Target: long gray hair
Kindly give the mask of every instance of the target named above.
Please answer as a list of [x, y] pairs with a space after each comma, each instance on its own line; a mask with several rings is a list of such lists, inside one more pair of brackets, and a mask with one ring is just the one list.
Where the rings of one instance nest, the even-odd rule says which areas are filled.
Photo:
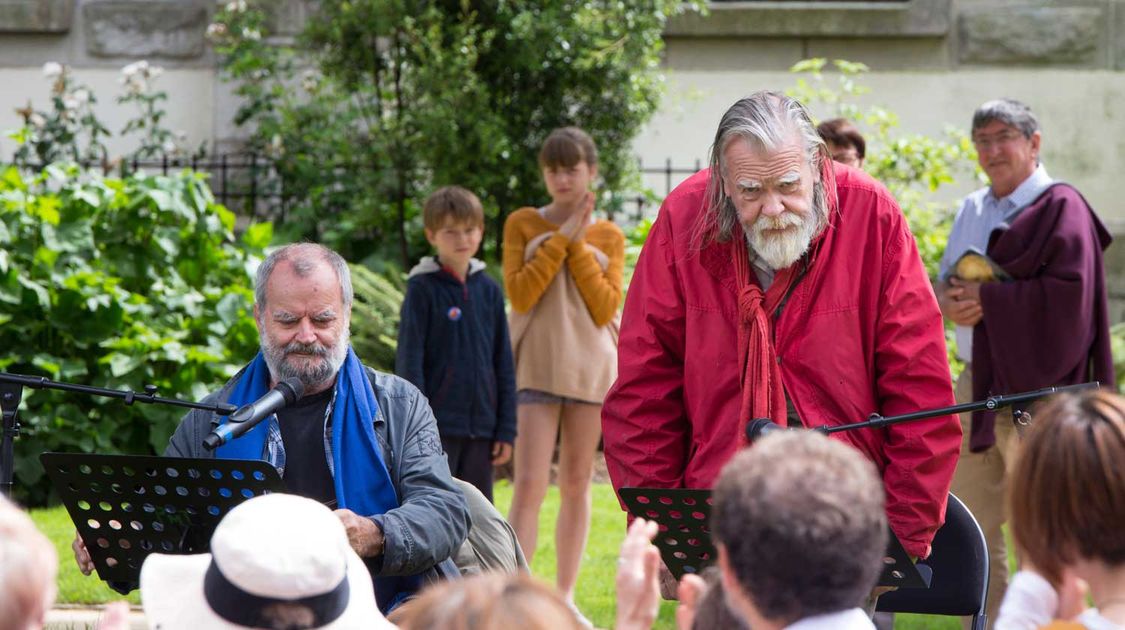
[[[759, 91], [738, 101], [729, 108], [721, 119], [710, 153], [710, 178], [707, 191], [707, 208], [700, 232], [702, 245], [711, 240], [722, 242], [728, 241], [739, 225], [738, 212], [724, 190], [725, 165], [722, 157], [731, 141], [742, 139], [757, 151], [774, 151], [791, 142], [795, 135], [800, 138], [809, 164], [816, 179], [814, 185], [813, 208], [818, 214], [817, 234], [828, 222], [828, 210], [822, 165], [831, 163], [831, 156], [804, 106], [793, 98], [771, 91]], [[825, 170], [831, 176], [831, 168]]]

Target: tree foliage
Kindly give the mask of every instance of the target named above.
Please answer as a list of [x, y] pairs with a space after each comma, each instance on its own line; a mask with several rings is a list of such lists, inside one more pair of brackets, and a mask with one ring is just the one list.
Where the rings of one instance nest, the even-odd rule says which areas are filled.
[[[0, 348], [0, 370], [113, 389], [140, 390], [147, 384], [155, 385], [159, 396], [197, 400], [230, 376], [256, 351], [258, 339], [251, 313], [253, 295], [249, 273], [271, 236], [269, 224], [249, 226], [238, 243], [233, 236], [234, 215], [215, 202], [202, 176], [186, 172], [173, 176], [132, 175], [124, 179], [104, 178], [55, 164], [37, 175], [24, 177], [14, 166], [0, 172]], [[184, 410], [156, 405], [125, 406], [122, 401], [49, 390], [26, 390], [20, 409], [22, 431], [16, 442], [16, 490], [22, 498], [38, 504], [47, 498], [47, 487], [37, 456], [44, 451], [151, 453], [162, 451]]]
[[339, 249], [353, 261], [372, 255], [408, 264], [425, 249], [417, 219], [419, 202], [435, 186], [457, 183], [477, 192], [487, 208], [497, 253], [503, 219], [516, 207], [545, 199], [536, 160], [539, 145], [550, 129], [572, 123], [586, 128], [600, 145], [604, 204], [620, 203], [615, 195], [636, 179], [630, 141], [656, 109], [664, 80], [658, 68], [665, 20], [682, 5], [672, 0], [599, 1], [595, 0], [324, 0], [297, 42], [287, 44], [270, 37], [264, 2], [238, 1], [221, 10], [210, 30], [225, 69], [246, 101], [237, 121], [253, 126], [252, 147], [273, 159], [279, 173], [278, 185], [292, 202], [278, 228], [288, 236], [317, 239]]

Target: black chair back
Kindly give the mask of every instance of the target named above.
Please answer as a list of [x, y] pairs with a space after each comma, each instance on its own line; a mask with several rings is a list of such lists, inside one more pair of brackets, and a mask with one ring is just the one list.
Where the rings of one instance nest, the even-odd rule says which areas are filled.
[[979, 526], [972, 514], [956, 496], [949, 493], [945, 521], [934, 537], [930, 557], [920, 562], [931, 566], [933, 573], [930, 589], [903, 589], [885, 594], [878, 600], [876, 610], [884, 612], [900, 612], [973, 617], [973, 630], [983, 630], [986, 622], [985, 606], [987, 598], [989, 566], [987, 543]]

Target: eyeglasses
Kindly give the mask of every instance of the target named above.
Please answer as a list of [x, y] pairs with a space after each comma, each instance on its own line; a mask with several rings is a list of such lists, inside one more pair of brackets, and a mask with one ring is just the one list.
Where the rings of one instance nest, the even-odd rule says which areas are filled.
[[1015, 141], [1024, 137], [1022, 133], [1012, 130], [1007, 130], [991, 136], [978, 136], [973, 138], [972, 142], [978, 151], [986, 151], [995, 146], [997, 147], [1010, 144]]
[[850, 166], [858, 166], [860, 159], [857, 149], [852, 148], [851, 148], [834, 151], [831, 156], [834, 161]]

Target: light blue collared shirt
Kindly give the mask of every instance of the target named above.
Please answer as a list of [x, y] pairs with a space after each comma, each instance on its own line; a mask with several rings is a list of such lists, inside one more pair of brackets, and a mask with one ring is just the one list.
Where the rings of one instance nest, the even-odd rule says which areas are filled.
[[[954, 263], [970, 248], [975, 248], [982, 253], [986, 251], [990, 235], [995, 228], [1013, 221], [1021, 211], [1038, 198], [1054, 181], [1047, 173], [1041, 162], [1032, 174], [1011, 193], [1003, 198], [996, 198], [989, 187], [985, 187], [967, 196], [954, 221], [945, 251], [939, 263], [939, 279], [948, 280]], [[971, 361], [972, 337], [972, 328], [958, 325], [955, 330], [959, 357], [966, 362]]]

